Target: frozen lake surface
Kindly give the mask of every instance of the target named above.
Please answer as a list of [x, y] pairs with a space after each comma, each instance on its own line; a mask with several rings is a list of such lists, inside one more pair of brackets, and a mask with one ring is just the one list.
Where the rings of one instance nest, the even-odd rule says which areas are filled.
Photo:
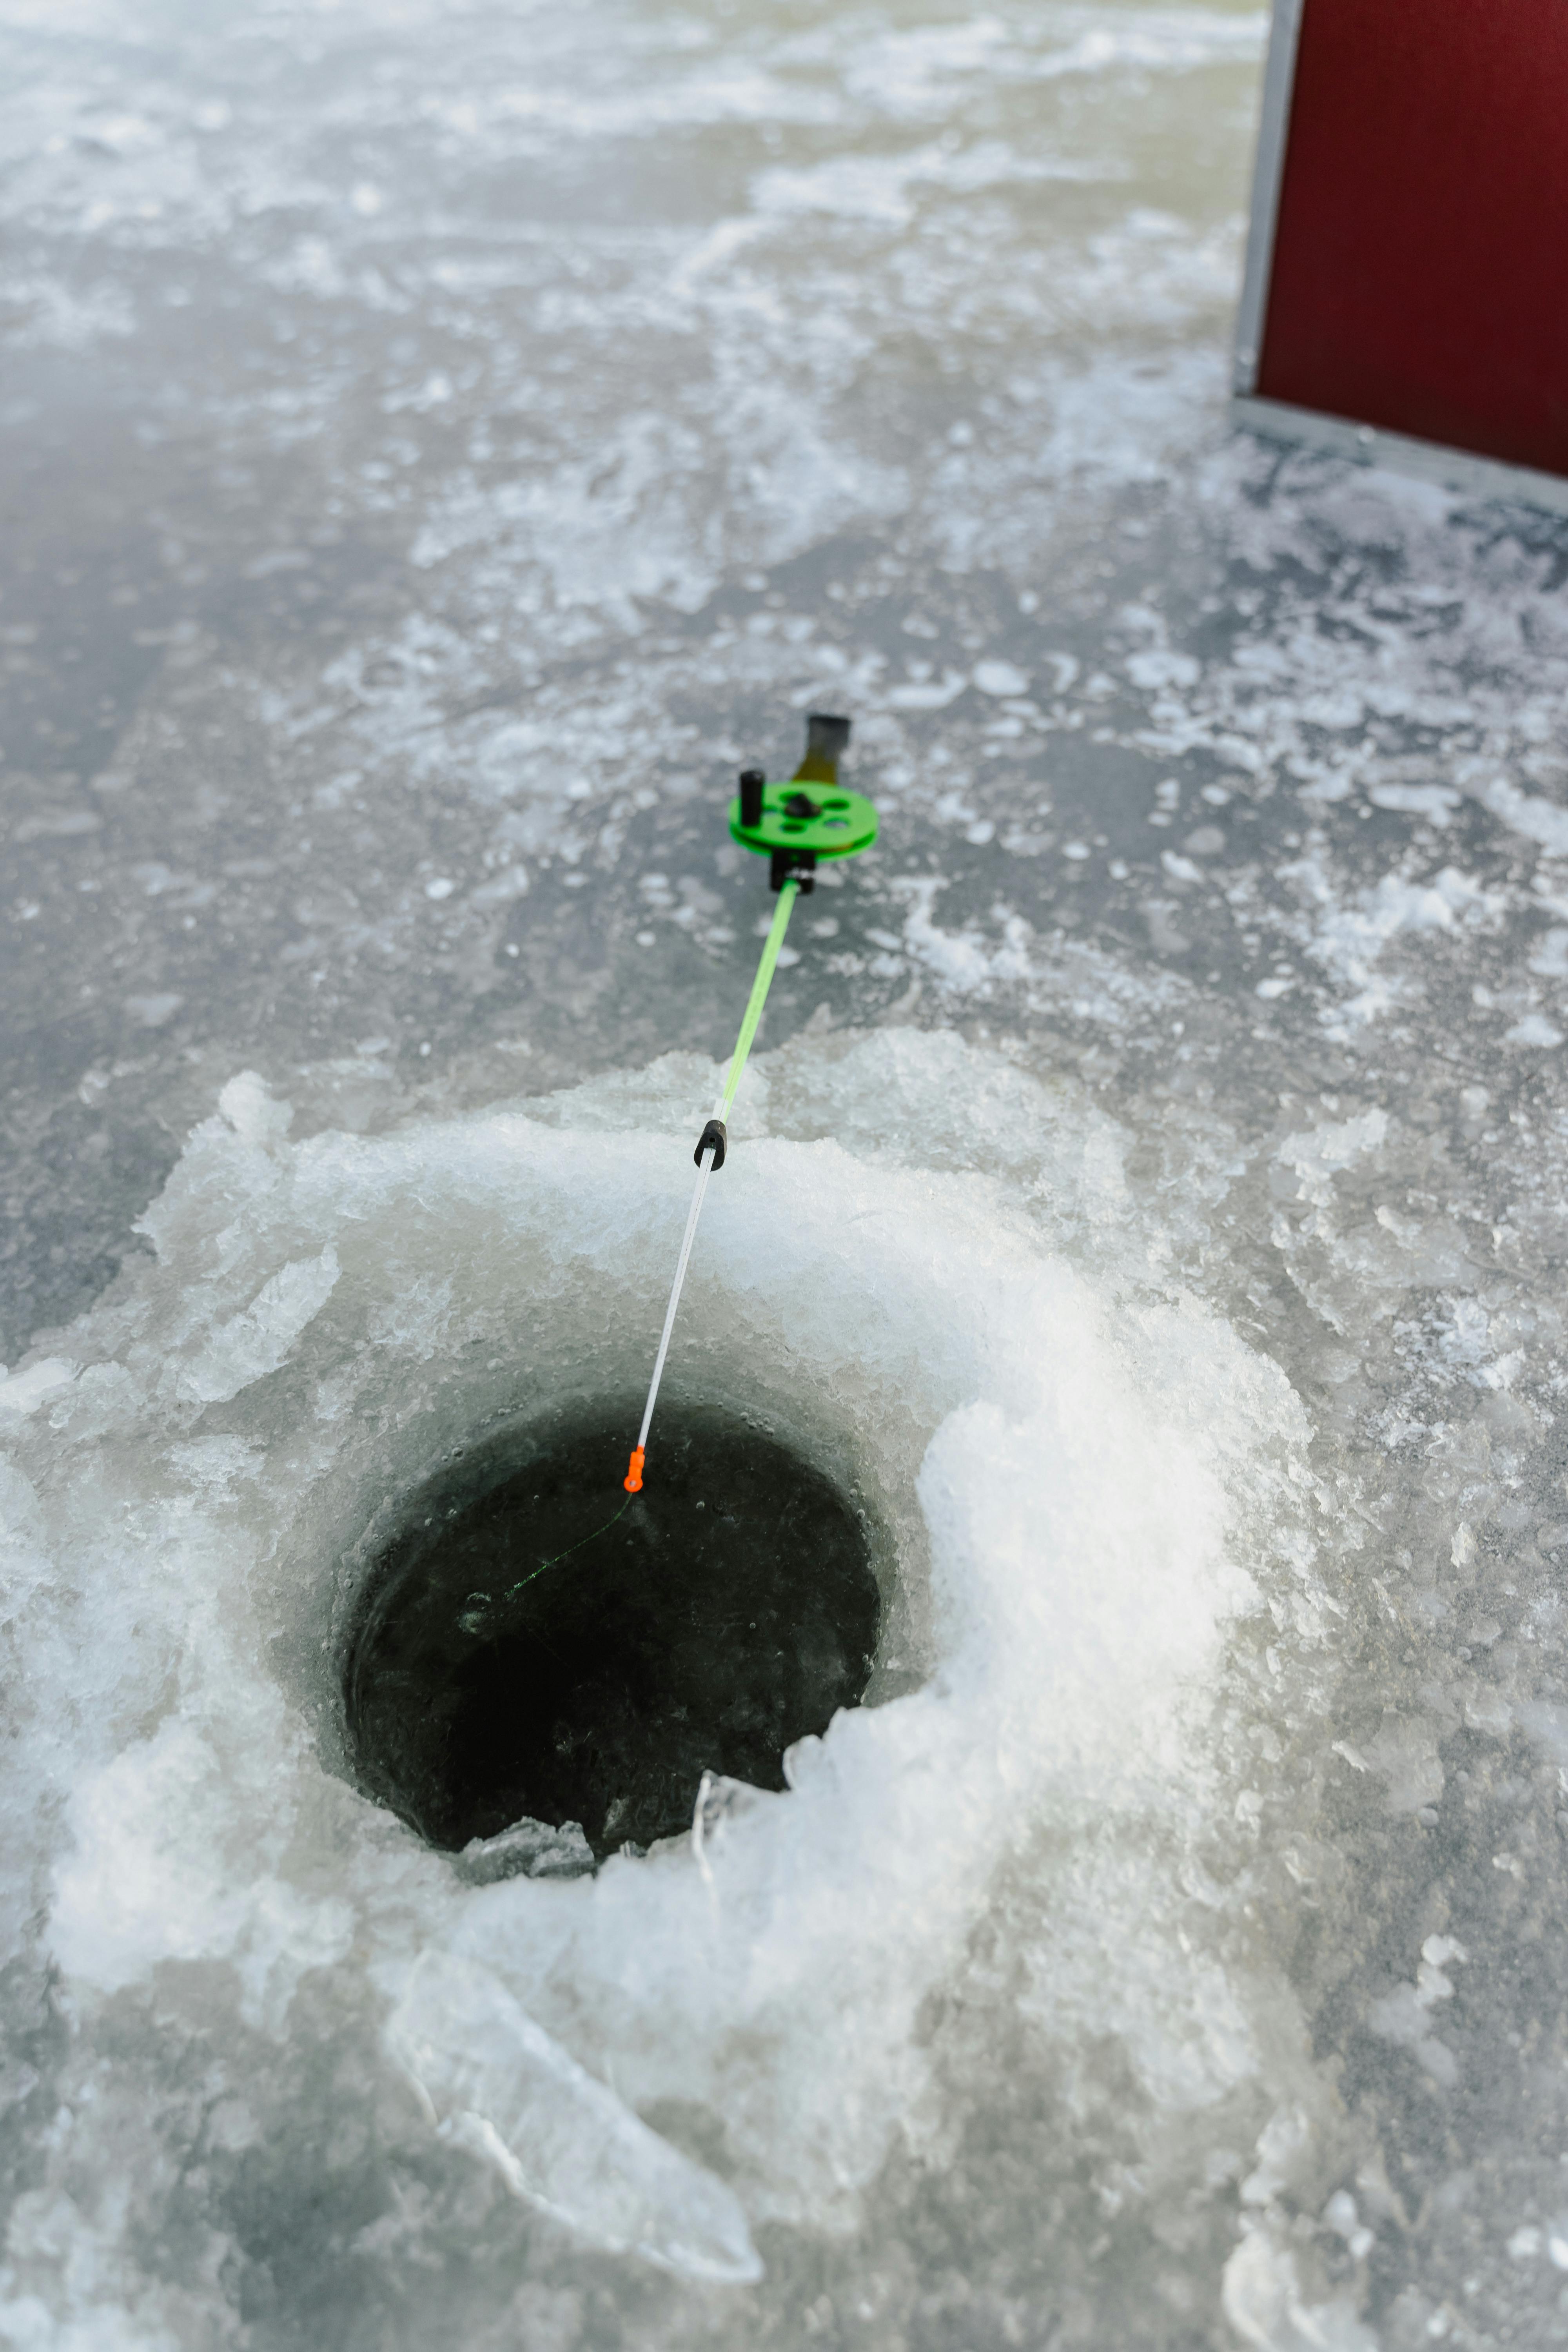
[[[1231, 436], [1224, 402], [1265, 21], [1239, 6], [584, 0], [570, 5], [0, 0], [0, 697], [7, 1220], [0, 1294], [7, 1769], [0, 1801], [6, 2220], [0, 2339], [26, 2352], [415, 2352], [415, 2347], [1362, 2352], [1568, 2343], [1568, 1616], [1562, 1268], [1568, 1242], [1568, 526]], [[821, 1471], [874, 1528], [882, 1626], [866, 1702], [792, 1750], [788, 1790], [706, 1785], [692, 1834], [602, 1864], [563, 1834], [453, 1858], [355, 1788], [341, 1676], [368, 1562], [406, 1497], [508, 1424], [633, 1393], [647, 1371], [703, 1118], [770, 903], [721, 818], [737, 765], [794, 766], [807, 708], [854, 715], [850, 777], [882, 810], [879, 846], [803, 903], [702, 1231], [668, 1390], [673, 1410], [740, 1412]]]

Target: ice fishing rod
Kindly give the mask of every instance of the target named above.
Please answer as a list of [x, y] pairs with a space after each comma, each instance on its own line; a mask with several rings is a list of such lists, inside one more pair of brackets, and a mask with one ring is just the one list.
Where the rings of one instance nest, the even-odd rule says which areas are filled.
[[853, 855], [869, 846], [877, 836], [878, 816], [869, 800], [838, 784], [838, 761], [850, 736], [851, 721], [843, 718], [815, 712], [807, 717], [807, 749], [800, 766], [787, 782], [769, 782], [760, 769], [742, 772], [738, 797], [729, 804], [729, 832], [737, 844], [770, 858], [770, 887], [778, 900], [721, 1094], [692, 1154], [698, 1171], [642, 1420], [623, 1486], [630, 1495], [642, 1488], [647, 1439], [709, 1178], [725, 1164], [728, 1119], [759, 1024], [795, 901], [814, 889], [817, 860]]

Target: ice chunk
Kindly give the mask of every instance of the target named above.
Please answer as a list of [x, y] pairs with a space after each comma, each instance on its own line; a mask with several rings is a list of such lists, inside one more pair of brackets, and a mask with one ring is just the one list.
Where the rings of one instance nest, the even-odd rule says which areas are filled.
[[1563, 1044], [1563, 1033], [1540, 1013], [1527, 1013], [1504, 1032], [1504, 1042], [1511, 1044], [1552, 1048]]
[[253, 1070], [240, 1071], [223, 1087], [218, 1098], [219, 1110], [243, 1141], [265, 1147], [275, 1145], [286, 1137], [293, 1117], [291, 1103], [273, 1097], [263, 1078]]
[[1027, 694], [1030, 682], [1028, 676], [1005, 660], [993, 659], [978, 663], [973, 674], [973, 682], [981, 692], [991, 697], [1019, 697]]
[[315, 1258], [289, 1262], [265, 1284], [246, 1309], [217, 1328], [198, 1355], [184, 1368], [179, 1383], [184, 1394], [204, 1402], [226, 1402], [247, 1387], [281, 1367], [295, 1342], [322, 1307], [339, 1278], [340, 1265], [336, 1249], [330, 1243]]
[[1222, 2297], [1224, 2313], [1242, 2342], [1263, 2352], [1377, 2352], [1377, 2340], [1342, 2297], [1313, 2304], [1305, 2299], [1296, 2255], [1261, 2230], [1244, 2238], [1225, 2266]]
[[1388, 1123], [1385, 1112], [1374, 1108], [1354, 1118], [1340, 1123], [1323, 1123], [1310, 1130], [1288, 1135], [1276, 1149], [1276, 1159], [1300, 1177], [1300, 1198], [1323, 1207], [1332, 1199], [1332, 1178], [1352, 1167], [1359, 1160], [1381, 1150], [1387, 1139]]
[[1466, 1961], [1465, 1948], [1452, 1938], [1431, 1935], [1424, 1942], [1415, 1984], [1399, 1983], [1390, 1994], [1370, 2004], [1366, 2021], [1371, 2031], [1384, 2039], [1410, 2048], [1431, 2078], [1443, 2088], [1452, 2088], [1458, 2079], [1458, 2065], [1450, 2049], [1432, 2032], [1434, 2007], [1453, 1996], [1454, 1983], [1443, 1971], [1449, 1963]]
[[45, 1398], [66, 1387], [76, 1376], [79, 1368], [68, 1359], [45, 1358], [7, 1377], [0, 1370], [0, 1408], [20, 1415], [30, 1414]]
[[763, 2274], [740, 2203], [727, 2187], [651, 2130], [528, 2016], [495, 1976], [478, 1963], [436, 1950], [422, 1955], [387, 2030], [388, 2047], [442, 2135], [493, 2163], [515, 2195], [608, 2251], [634, 2252], [662, 2268], [694, 2280], [745, 2284]]
[[556, 1827], [525, 1818], [489, 1839], [473, 1838], [456, 1857], [453, 1867], [467, 1885], [488, 1885], [520, 1874], [532, 1878], [572, 1878], [594, 1872], [595, 1859], [580, 1823], [572, 1821]]
[[1412, 1812], [1436, 1803], [1445, 1787], [1444, 1770], [1437, 1755], [1437, 1735], [1433, 1726], [1406, 1719], [1392, 1709], [1385, 1709], [1378, 1733], [1364, 1751], [1367, 1766], [1384, 1776], [1387, 1783], [1386, 1804], [1391, 1814]]
[[1526, 1733], [1551, 1760], [1563, 1769], [1568, 1769], [1568, 1707], [1547, 1701], [1531, 1700], [1505, 1714], [1504, 1730], [1507, 1727], [1506, 1714], [1511, 1712]]

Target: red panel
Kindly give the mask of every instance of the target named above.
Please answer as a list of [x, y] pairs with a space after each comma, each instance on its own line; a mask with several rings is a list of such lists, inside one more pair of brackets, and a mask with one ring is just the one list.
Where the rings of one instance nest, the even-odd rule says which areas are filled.
[[1568, 474], [1568, 0], [1305, 0], [1257, 391], [1264, 396], [1560, 474]]

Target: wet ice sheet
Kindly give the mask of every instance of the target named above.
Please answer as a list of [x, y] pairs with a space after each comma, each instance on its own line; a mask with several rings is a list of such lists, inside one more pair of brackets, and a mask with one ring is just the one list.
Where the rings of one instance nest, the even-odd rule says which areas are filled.
[[[1102, 535], [1074, 487], [1149, 482], [1220, 385], [1218, 359], [1192, 338], [1222, 331], [1239, 249], [1235, 211], [1262, 31], [1250, 10], [1068, 7], [990, 14], [608, 10], [297, 8], [230, 16], [169, 6], [77, 21], [8, 10], [0, 158], [28, 267], [8, 284], [8, 425], [27, 488], [3, 588], [17, 958], [13, 1000], [74, 1065], [31, 1143], [15, 1334], [86, 1300], [169, 1160], [170, 1139], [245, 1062], [366, 1047], [365, 1070], [499, 1034], [532, 1052], [535, 1082], [689, 1039], [720, 1050], [723, 989], [742, 984], [750, 904], [692, 802], [742, 755], [795, 760], [791, 710], [813, 696], [855, 709], [884, 794], [958, 843], [984, 821], [942, 742], [992, 637], [1028, 680], [1044, 637], [1003, 586], [1011, 563], [1080, 570]], [[122, 1139], [106, 1183], [80, 1180], [82, 1128], [107, 1109]], [[862, 973], [862, 992], [891, 1003], [910, 983], [889, 966]], [[90, 562], [56, 545], [61, 515], [80, 506]], [[1031, 725], [979, 693], [968, 708], [1034, 739]], [[1216, 128], [1189, 154], [1182, 127], [1194, 113]]]
[[[716, 2311], [527, 2228], [497, 2171], [428, 2142], [378, 2035], [400, 1986], [363, 1987], [363, 1893], [311, 1801], [317, 1632], [266, 1614], [280, 1569], [205, 1570], [212, 1515], [256, 1529], [337, 1427], [289, 1383], [354, 1288], [329, 1218], [216, 1276], [199, 1234], [171, 1235], [166, 1413], [193, 1417], [153, 1490], [121, 1440], [147, 1381], [75, 1453], [63, 1554], [21, 1510], [12, 1668], [40, 1706], [5, 1829], [16, 1932], [11, 2335], [48, 2342], [53, 2312], [157, 2339], [428, 2337], [474, 2279], [471, 2340], [737, 2342], [780, 2324], [843, 2343], [1321, 2341], [1550, 2341], [1563, 2275], [1560, 1588], [1568, 1522], [1558, 1446], [1565, 939], [1562, 529], [1226, 440], [1221, 404], [1261, 19], [1231, 8], [535, 9], [41, 10], [4, 10], [7, 535], [1, 553], [12, 1255], [5, 1262], [6, 1358], [98, 1294], [193, 1128], [247, 1066], [300, 1106], [292, 1133], [370, 1133], [526, 1092], [546, 1128], [569, 1118], [548, 1090], [584, 1067], [626, 1073], [568, 1115], [600, 1134], [681, 1135], [712, 1074], [655, 1055], [725, 1047], [754, 949], [755, 881], [713, 838], [713, 810], [742, 757], [794, 763], [802, 708], [844, 705], [886, 823], [877, 857], [816, 898], [770, 1017], [814, 1061], [847, 1022], [929, 1033], [841, 1090], [773, 1068], [775, 1140], [832, 1135], [909, 1171], [1004, 1186], [1010, 1217], [1114, 1296], [1188, 1291], [1287, 1374], [1314, 1432], [1295, 1517], [1267, 1482], [1242, 1513], [1268, 1616], [1237, 1620], [1180, 1760], [1178, 1822], [1085, 1833], [1030, 1780], [1003, 1835], [952, 1875], [952, 1958], [914, 1956], [921, 1993], [855, 2076], [885, 2095], [831, 2219], [795, 2157], [742, 2195], [805, 2197], [794, 2223], [756, 2221], [769, 2276]], [[83, 1406], [81, 1335], [62, 1332], [0, 1390], [0, 1425], [47, 1455]], [[164, 1823], [171, 1849], [101, 1912], [70, 1905], [65, 1804], [102, 1851]], [[40, 1994], [39, 1954], [75, 1933], [126, 1971], [71, 2042]], [[364, 1335], [440, 1382], [443, 1264]], [[737, 2160], [709, 2102], [652, 2097], [646, 2120], [715, 2176]], [[150, 1657], [103, 1562], [121, 1547], [154, 1583]], [[176, 1628], [194, 1688], [247, 1690], [202, 1723], [156, 1662]], [[1016, 1089], [1032, 1072], [1077, 1139], [1047, 1155]], [[404, 1949], [429, 1929], [423, 1863], [371, 1870], [406, 1892]], [[258, 1087], [228, 1102], [267, 1160], [280, 1139]], [[995, 1054], [957, 1073], [932, 1041], [956, 1026]], [[178, 1982], [168, 2021], [140, 1988], [156, 1967]], [[239, 1424], [261, 1406], [266, 1481]], [[1101, 1245], [1127, 1225], [1136, 1277]]]

